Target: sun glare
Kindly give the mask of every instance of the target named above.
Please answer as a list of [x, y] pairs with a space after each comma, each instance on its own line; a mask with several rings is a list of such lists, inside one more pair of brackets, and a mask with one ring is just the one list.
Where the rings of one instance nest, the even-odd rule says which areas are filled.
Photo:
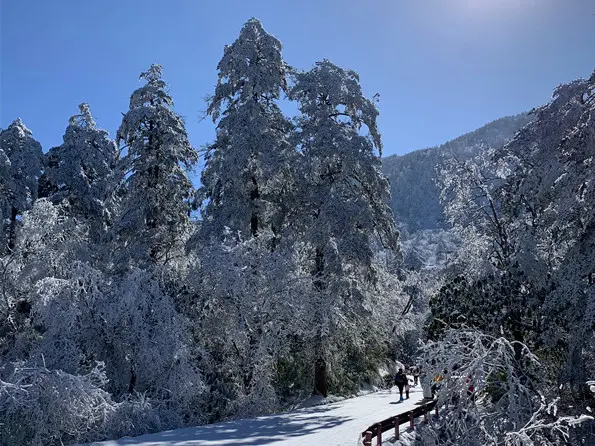
[[489, 15], [507, 13], [513, 13], [533, 4], [535, 0], [460, 0], [459, 3], [461, 3], [469, 13], [476, 15], [489, 14]]

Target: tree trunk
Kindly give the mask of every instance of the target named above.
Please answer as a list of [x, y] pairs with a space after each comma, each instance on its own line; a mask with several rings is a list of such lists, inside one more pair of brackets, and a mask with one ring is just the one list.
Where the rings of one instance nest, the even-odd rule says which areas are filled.
[[250, 224], [250, 229], [252, 237], [256, 237], [258, 234], [259, 225], [258, 218], [257, 202], [260, 198], [258, 186], [257, 182], [255, 177], [252, 177], [253, 188], [250, 193], [250, 197], [252, 206], [252, 210]]
[[321, 395], [326, 398], [328, 394], [328, 380], [327, 365], [321, 351], [317, 353], [317, 357], [315, 363], [315, 377], [314, 390], [313, 394], [317, 394]]
[[129, 394], [132, 394], [134, 392], [136, 384], [136, 379], [137, 379], [135, 371], [133, 366], [131, 366], [131, 373], [128, 390]]
[[[322, 333], [318, 333], [315, 348], [314, 381], [314, 389], [313, 394], [318, 394], [327, 397], [328, 391], [328, 373], [326, 359], [324, 353]], [[324, 250], [320, 248], [316, 248], [315, 253], [315, 265], [312, 274], [315, 278], [313, 283], [315, 292], [322, 298], [322, 297], [319, 293], [325, 290], [327, 286], [325, 279], [323, 277], [325, 266]]]
[[13, 252], [16, 245], [16, 233], [17, 219], [18, 211], [15, 207], [11, 207], [11, 211], [9, 229], [8, 242], [7, 247], [9, 252]]
[[324, 253], [323, 249], [316, 248], [315, 255], [315, 266], [312, 272], [312, 276], [314, 276], [314, 287], [316, 292], [320, 292], [326, 290], [326, 285], [325, 281], [322, 277], [324, 273], [325, 265]]

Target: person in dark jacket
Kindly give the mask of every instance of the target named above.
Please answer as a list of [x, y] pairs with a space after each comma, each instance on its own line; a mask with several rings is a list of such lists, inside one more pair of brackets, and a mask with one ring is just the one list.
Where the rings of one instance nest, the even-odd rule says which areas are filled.
[[414, 380], [413, 384], [414, 386], [418, 385], [419, 381], [420, 372], [420, 368], [419, 366], [415, 366], [412, 368], [412, 372]]
[[408, 382], [408, 377], [404, 374], [403, 369], [399, 369], [396, 375], [395, 376], [395, 384], [398, 388], [399, 389], [400, 397], [399, 401], [401, 402], [404, 400], [403, 397], [403, 391]]

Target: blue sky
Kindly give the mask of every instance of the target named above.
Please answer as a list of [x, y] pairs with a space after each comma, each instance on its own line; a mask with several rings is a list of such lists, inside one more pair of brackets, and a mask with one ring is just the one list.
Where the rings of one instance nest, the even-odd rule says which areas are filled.
[[380, 129], [384, 138], [385, 154], [395, 154], [440, 144], [500, 117], [515, 114], [547, 102], [555, 85], [589, 75], [595, 67], [595, 1], [585, 0], [325, 0], [290, 2], [279, 0], [210, 1], [206, 0], [1, 0], [0, 128], [5, 128], [14, 118], [21, 117], [45, 150], [60, 144], [69, 116], [76, 113], [79, 102], [87, 101], [99, 125], [114, 136], [132, 91], [139, 86], [138, 75], [152, 63], [161, 63], [178, 112], [185, 117], [192, 143], [198, 147], [214, 138], [214, 126], [210, 120], [200, 120], [205, 97], [215, 89], [217, 64], [222, 55], [224, 45], [234, 41], [243, 23], [254, 15], [284, 44], [284, 59], [296, 68], [307, 69], [323, 57], [359, 73], [366, 96], [380, 93]]

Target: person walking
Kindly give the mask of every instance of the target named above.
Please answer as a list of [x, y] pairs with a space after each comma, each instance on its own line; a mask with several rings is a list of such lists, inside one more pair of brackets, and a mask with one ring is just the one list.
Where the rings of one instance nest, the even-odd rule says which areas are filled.
[[432, 397], [434, 397], [434, 394], [441, 388], [442, 384], [442, 382], [445, 378], [445, 376], [447, 372], [446, 368], [443, 374], [438, 373], [433, 379], [432, 388], [431, 386], [432, 393]]
[[396, 375], [395, 376], [395, 385], [398, 387], [399, 391], [400, 397], [399, 401], [401, 402], [404, 401], [403, 394], [404, 387], [407, 385], [408, 380], [406, 375], [404, 374], [403, 369], [399, 369]]
[[414, 383], [413, 381], [414, 386], [417, 386], [419, 382], [420, 370], [419, 366], [414, 366], [412, 369], [413, 379], [414, 377]]

